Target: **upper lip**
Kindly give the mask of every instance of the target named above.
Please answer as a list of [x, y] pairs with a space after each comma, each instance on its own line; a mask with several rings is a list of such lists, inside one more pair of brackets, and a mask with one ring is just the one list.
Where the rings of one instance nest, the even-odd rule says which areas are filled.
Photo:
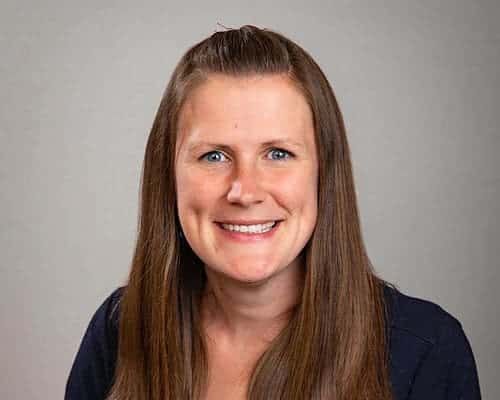
[[270, 222], [278, 222], [281, 220], [277, 219], [271, 219], [246, 220], [240, 219], [216, 221], [218, 223], [224, 224], [241, 225], [251, 225], [262, 224]]

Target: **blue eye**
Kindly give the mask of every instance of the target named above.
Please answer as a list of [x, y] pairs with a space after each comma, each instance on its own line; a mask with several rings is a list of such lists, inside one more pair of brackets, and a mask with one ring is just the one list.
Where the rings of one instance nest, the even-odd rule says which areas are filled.
[[[225, 154], [219, 151], [211, 151], [200, 157], [200, 160], [204, 160], [210, 163], [226, 162], [227, 158]], [[268, 159], [274, 160], [278, 161], [287, 159], [293, 157], [293, 155], [291, 152], [278, 148], [274, 148], [269, 151], [268, 155]]]
[[285, 150], [276, 148], [277, 149], [273, 149], [268, 153], [272, 155], [271, 156], [270, 158], [274, 160], [283, 160], [291, 157], [291, 153]]
[[211, 151], [202, 156], [201, 159], [204, 159], [211, 163], [214, 163], [224, 161], [225, 155], [219, 151]]

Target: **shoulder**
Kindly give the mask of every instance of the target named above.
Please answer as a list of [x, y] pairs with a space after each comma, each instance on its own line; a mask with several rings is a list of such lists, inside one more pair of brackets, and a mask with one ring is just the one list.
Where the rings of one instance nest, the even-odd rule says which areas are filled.
[[119, 307], [123, 291], [125, 287], [118, 287], [104, 299], [93, 315], [86, 333], [91, 334], [95, 337], [101, 340], [105, 340], [110, 343], [116, 342], [116, 334], [118, 329], [119, 319]]
[[390, 331], [389, 352], [391, 373], [394, 389], [397, 394], [396, 398], [454, 399], [460, 396], [464, 399], [480, 399], [476, 365], [469, 341], [459, 320], [441, 306], [429, 300], [410, 296], [391, 286], [385, 286], [384, 291], [389, 314], [389, 327]]
[[461, 322], [441, 306], [429, 300], [411, 296], [404, 293], [395, 287], [386, 285], [384, 288], [386, 300], [388, 304], [390, 316], [390, 325], [392, 332], [396, 331], [412, 336], [415, 340], [425, 342], [431, 345], [436, 343], [440, 334], [440, 331], [444, 328], [461, 329]]
[[119, 306], [124, 287], [119, 287], [106, 297], [94, 313], [87, 327], [74, 360], [65, 388], [65, 399], [104, 399], [107, 392], [111, 386], [114, 374], [117, 352], [118, 338]]

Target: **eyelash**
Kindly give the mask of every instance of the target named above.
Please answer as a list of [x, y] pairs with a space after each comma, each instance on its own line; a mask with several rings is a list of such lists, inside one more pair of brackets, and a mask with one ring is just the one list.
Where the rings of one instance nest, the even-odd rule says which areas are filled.
[[[278, 161], [282, 161], [294, 157], [294, 154], [289, 151], [279, 148], [273, 148], [269, 150], [269, 152], [274, 151], [278, 151], [286, 154], [286, 157], [278, 159], [273, 159], [271, 160]], [[212, 154], [221, 154], [225, 157], [224, 153], [218, 150], [214, 150], [207, 153], [206, 153], [200, 157], [200, 160], [206, 159], [206, 157]], [[215, 163], [215, 162], [216, 161], [212, 162]]]

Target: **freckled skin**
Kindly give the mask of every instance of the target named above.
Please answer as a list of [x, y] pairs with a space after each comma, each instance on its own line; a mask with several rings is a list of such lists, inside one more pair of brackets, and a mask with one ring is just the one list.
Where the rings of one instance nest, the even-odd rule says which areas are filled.
[[[187, 241], [208, 268], [234, 281], [258, 283], [290, 270], [300, 268], [298, 256], [312, 234], [317, 219], [317, 180], [318, 168], [312, 114], [304, 97], [286, 78], [279, 76], [261, 76], [249, 78], [238, 78], [218, 75], [212, 76], [189, 96], [181, 111], [176, 152], [176, 175], [179, 218]], [[226, 239], [213, 222], [218, 220], [239, 219], [254, 219], [284, 220], [272, 238], [254, 243], [241, 243]], [[262, 144], [278, 139], [286, 139], [300, 145], [283, 144], [268, 147]], [[277, 147], [294, 155], [284, 159], [273, 159]], [[201, 143], [219, 143], [223, 148]], [[210, 160], [205, 155], [215, 151]]]

